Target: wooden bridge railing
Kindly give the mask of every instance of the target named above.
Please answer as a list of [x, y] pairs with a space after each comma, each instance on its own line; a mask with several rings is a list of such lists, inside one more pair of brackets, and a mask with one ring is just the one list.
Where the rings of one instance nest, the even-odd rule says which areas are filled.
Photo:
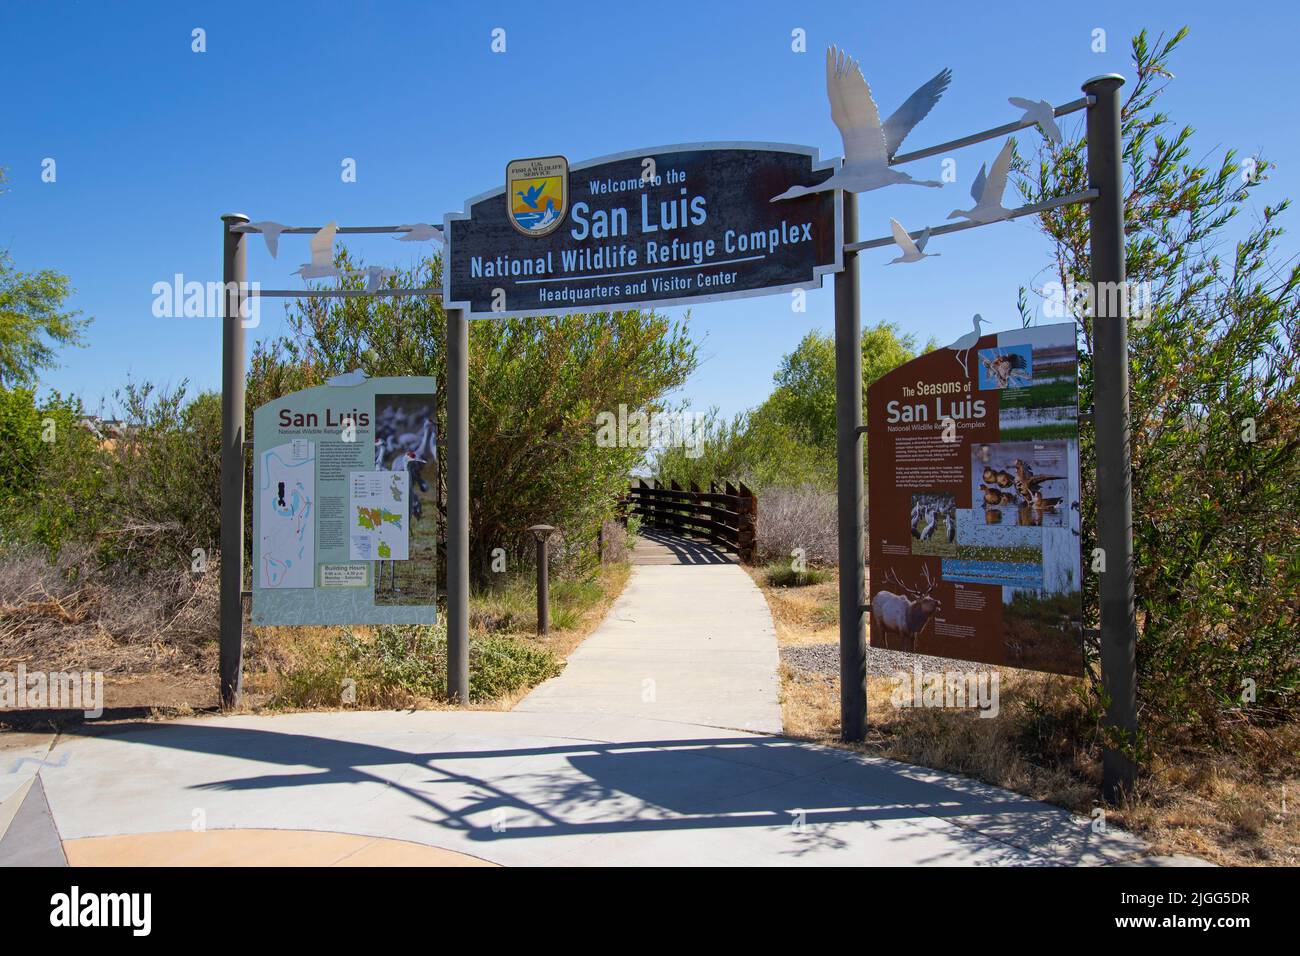
[[651, 484], [639, 480], [630, 486], [628, 501], [630, 510], [642, 516], [643, 525], [677, 534], [703, 537], [712, 543], [737, 554], [744, 563], [753, 563], [756, 554], [757, 498], [742, 482], [738, 488], [726, 481], [722, 487], [711, 481], [709, 492], [703, 491], [693, 482], [689, 490], [681, 488], [675, 480], [664, 488], [657, 479]]

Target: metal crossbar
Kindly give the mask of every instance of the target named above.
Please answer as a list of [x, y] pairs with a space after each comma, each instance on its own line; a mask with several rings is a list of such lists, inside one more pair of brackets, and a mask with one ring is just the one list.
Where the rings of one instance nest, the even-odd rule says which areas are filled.
[[[997, 127], [944, 143], [907, 153], [896, 155], [889, 163], [894, 166], [915, 161], [1010, 134], [1037, 124], [1032, 120], [1022, 120]], [[1058, 117], [1085, 109], [1095, 101], [1095, 97], [1086, 96], [1054, 108], [1054, 115]]]
[[[1001, 222], [1039, 213], [1060, 207], [1077, 203], [1089, 203], [1098, 198], [1099, 193], [1095, 189], [1071, 194], [1046, 201], [1017, 208], [1004, 220], [997, 220], [993, 222]], [[950, 234], [985, 225], [994, 224], [972, 221], [963, 222], [929, 228], [931, 237]], [[845, 252], [851, 252], [894, 245], [895, 241], [892, 235], [875, 239], [851, 243], [844, 246]], [[920, 239], [925, 229], [908, 233], [914, 239]]]
[[266, 290], [249, 288], [247, 295], [262, 298], [362, 298], [385, 297], [442, 297], [443, 293], [441, 289], [430, 288], [363, 290], [323, 290], [319, 289], [295, 290]]
[[[336, 229], [336, 234], [377, 234], [408, 233], [412, 231], [409, 226], [368, 226], [346, 227], [341, 226]], [[302, 226], [298, 227], [285, 227], [279, 231], [283, 234], [313, 234], [319, 232], [322, 227], [314, 227]], [[253, 224], [241, 224], [231, 227], [232, 232], [261, 234], [264, 230]]]

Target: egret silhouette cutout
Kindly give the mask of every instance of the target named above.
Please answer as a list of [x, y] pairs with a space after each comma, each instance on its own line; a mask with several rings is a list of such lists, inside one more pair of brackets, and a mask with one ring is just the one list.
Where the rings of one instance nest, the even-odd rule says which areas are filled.
[[269, 221], [256, 222], [248, 224], [260, 230], [269, 252], [273, 258], [278, 258], [278, 243], [280, 234], [288, 228], [280, 223]]
[[402, 224], [399, 228], [406, 231], [404, 235], [396, 237], [396, 241], [426, 241], [431, 240], [443, 243], [444, 239], [441, 229], [426, 223]]
[[902, 251], [902, 255], [892, 260], [888, 264], [917, 262], [926, 257], [937, 256], [941, 253], [926, 253], [924, 250], [930, 238], [930, 230], [928, 226], [914, 242], [905, 228], [895, 219], [891, 218], [890, 223], [895, 242]]
[[957, 353], [961, 357], [955, 356], [958, 363], [962, 365], [965, 374], [970, 375], [967, 363], [969, 352], [975, 345], [981, 336], [981, 325], [986, 323], [977, 313], [972, 319], [973, 331], [962, 336], [946, 347], [948, 349]]
[[842, 135], [844, 154], [842, 165], [827, 179], [813, 186], [796, 185], [771, 200], [776, 201], [834, 189], [862, 193], [895, 184], [909, 184], [939, 188], [941, 182], [916, 180], [906, 173], [891, 168], [890, 163], [906, 136], [932, 109], [949, 85], [953, 74], [946, 68], [919, 88], [882, 124], [877, 106], [857, 61], [832, 46], [827, 51], [826, 78], [832, 119]]
[[1002, 205], [1002, 198], [1006, 188], [1014, 141], [1008, 139], [1000, 151], [987, 175], [983, 163], [970, 191], [976, 205], [968, 210], [954, 210], [947, 219], [963, 217], [979, 223], [989, 223], [1007, 219], [1013, 212]]
[[1058, 125], [1055, 120], [1055, 109], [1047, 100], [1034, 101], [1018, 97], [1011, 97], [1007, 100], [1011, 105], [1024, 111], [1022, 121], [1031, 120], [1037, 125], [1046, 139], [1053, 143], [1058, 145], [1063, 142], [1063, 137]]
[[311, 262], [304, 264], [295, 272], [305, 280], [319, 278], [337, 277], [341, 274], [339, 268], [333, 263], [333, 242], [337, 229], [337, 222], [331, 222], [315, 233], [310, 242]]
[[397, 270], [372, 265], [366, 268], [367, 283], [366, 287], [368, 292], [374, 292], [379, 290], [383, 281], [397, 275]]

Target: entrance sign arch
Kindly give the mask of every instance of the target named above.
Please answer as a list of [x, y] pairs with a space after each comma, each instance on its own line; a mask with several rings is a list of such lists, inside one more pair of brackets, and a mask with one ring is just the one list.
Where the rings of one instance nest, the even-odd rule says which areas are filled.
[[[694, 289], [680, 297], [627, 291], [586, 301], [529, 302], [526, 294], [513, 304], [505, 285], [491, 286], [486, 310], [480, 287], [461, 285], [461, 279], [530, 278], [520, 275], [470, 275], [455, 246], [487, 241], [462, 224], [478, 222], [477, 204], [494, 203], [498, 220], [486, 233], [488, 239], [530, 244], [557, 242], [568, 232], [561, 226], [536, 236], [524, 235], [508, 222], [504, 186], [471, 200], [469, 213], [447, 216], [448, 259], [467, 274], [447, 277], [447, 431], [448, 689], [452, 700], [468, 702], [468, 317], [558, 314], [588, 307], [659, 305], [733, 297]], [[1106, 563], [1100, 578], [1101, 678], [1108, 698], [1107, 723], [1129, 742], [1136, 734], [1136, 683], [1128, 408], [1127, 297], [1093, 296], [1098, 538]], [[861, 335], [857, 253], [894, 244], [893, 236], [858, 241], [856, 201], [838, 189], [833, 194], [834, 263], [820, 263], [835, 274], [836, 384], [842, 736], [849, 741], [864, 740], [866, 729], [866, 602], [863, 525]], [[224, 280], [221, 625], [221, 693], [226, 705], [238, 701], [242, 679], [243, 486], [245, 462], [243, 297], [443, 296], [443, 290], [247, 290], [245, 236], [262, 230], [242, 215], [223, 216]], [[1003, 221], [1078, 203], [1089, 203], [1092, 288], [1122, 288], [1125, 280], [1119, 76], [1111, 73], [1083, 83], [1084, 97], [1053, 109], [1055, 117], [1086, 110], [1088, 190], [1010, 211]], [[960, 149], [1037, 125], [1027, 118], [934, 146], [890, 157], [887, 164], [896, 166]], [[1104, 753], [1105, 797], [1113, 802], [1135, 783], [1136, 767], [1124, 751], [1111, 748]], [[759, 194], [748, 182], [715, 193], [742, 214], [768, 212], [772, 193]], [[652, 158], [638, 150], [570, 168], [566, 211], [571, 220], [582, 173], [593, 164]], [[772, 294], [803, 284], [786, 280], [769, 289], [760, 282], [736, 290], [738, 294]], [[410, 232], [411, 226], [339, 227], [340, 234]], [[930, 238], [987, 225], [973, 221], [929, 227]], [[571, 269], [569, 286], [598, 279], [596, 270]], [[834, 164], [808, 168], [807, 187], [827, 177]], [[537, 197], [545, 192], [536, 182], [520, 192]], [[692, 213], [688, 172], [685, 216]], [[281, 231], [306, 234], [317, 230], [298, 226]], [[793, 147], [802, 154], [816, 156], [808, 147]], [[819, 286], [822, 272], [805, 281]]]

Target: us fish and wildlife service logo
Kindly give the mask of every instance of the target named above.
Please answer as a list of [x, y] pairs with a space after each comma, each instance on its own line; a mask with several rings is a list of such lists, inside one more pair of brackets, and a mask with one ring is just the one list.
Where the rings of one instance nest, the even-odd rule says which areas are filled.
[[548, 235], [560, 226], [567, 212], [568, 192], [568, 162], [561, 156], [514, 160], [508, 164], [506, 178], [506, 195], [509, 220], [516, 230], [527, 236], [538, 237]]

